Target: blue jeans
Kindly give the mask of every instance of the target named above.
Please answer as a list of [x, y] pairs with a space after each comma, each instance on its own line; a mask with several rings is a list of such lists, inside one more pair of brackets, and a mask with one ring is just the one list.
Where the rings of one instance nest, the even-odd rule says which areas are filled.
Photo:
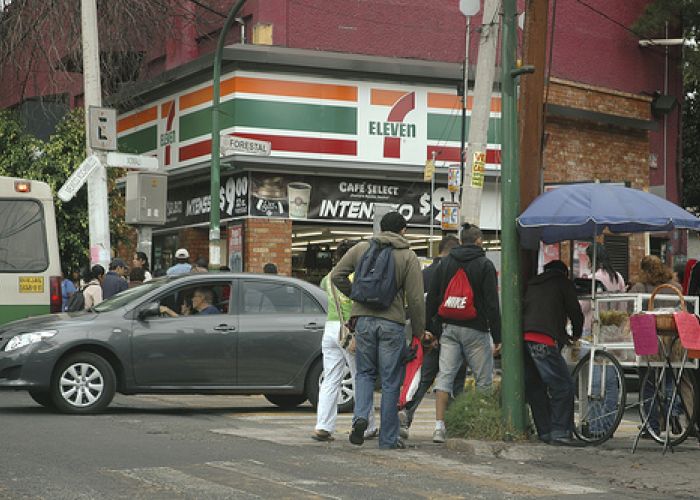
[[406, 345], [403, 325], [386, 319], [368, 316], [359, 316], [356, 326], [356, 358], [355, 403], [353, 422], [359, 418], [368, 419], [373, 409], [373, 396], [377, 373], [381, 378], [381, 392], [379, 448], [394, 448], [399, 438], [398, 404], [404, 371], [403, 356]]
[[573, 419], [574, 385], [565, 361], [556, 347], [549, 346], [532, 342], [525, 342], [525, 390], [527, 402], [531, 407], [533, 417], [539, 437], [544, 440], [570, 437], [573, 429]]

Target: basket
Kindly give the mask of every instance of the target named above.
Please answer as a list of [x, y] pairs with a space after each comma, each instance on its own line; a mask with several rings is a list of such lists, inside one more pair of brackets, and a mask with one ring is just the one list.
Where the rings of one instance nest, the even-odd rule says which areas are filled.
[[[657, 331], [661, 334], [665, 332], [676, 332], [677, 329], [674, 317], [672, 312], [655, 314], [656, 324]], [[654, 289], [649, 300], [648, 308], [649, 312], [654, 310], [654, 299], [661, 289], [667, 288], [670, 289], [677, 294], [680, 300], [680, 306], [682, 311], [686, 311], [686, 304], [682, 292], [675, 286], [668, 284], [661, 284]]]

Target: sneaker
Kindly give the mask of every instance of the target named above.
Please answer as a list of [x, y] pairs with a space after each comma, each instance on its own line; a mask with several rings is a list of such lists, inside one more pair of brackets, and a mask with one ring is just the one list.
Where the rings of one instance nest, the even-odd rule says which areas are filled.
[[363, 418], [357, 418], [353, 424], [349, 439], [352, 444], [360, 446], [364, 443], [364, 433], [368, 426], [368, 421]]
[[376, 428], [374, 429], [365, 431], [364, 435], [364, 439], [366, 440], [370, 440], [375, 439], [379, 436], [379, 430], [380, 429]]
[[400, 426], [408, 428], [410, 424], [409, 425], [408, 416], [406, 410], [401, 410], [398, 412], [399, 422]]
[[313, 439], [317, 441], [326, 442], [333, 441], [334, 439], [330, 432], [327, 431], [322, 429], [319, 429], [314, 432], [311, 437]]
[[409, 437], [409, 431], [408, 427], [400, 427], [399, 432], [400, 438], [404, 439], [408, 439]]
[[446, 433], [445, 429], [435, 429], [432, 439], [434, 443], [445, 443], [446, 439]]
[[401, 439], [397, 439], [397, 440], [393, 449], [407, 449], [408, 447], [406, 443]]

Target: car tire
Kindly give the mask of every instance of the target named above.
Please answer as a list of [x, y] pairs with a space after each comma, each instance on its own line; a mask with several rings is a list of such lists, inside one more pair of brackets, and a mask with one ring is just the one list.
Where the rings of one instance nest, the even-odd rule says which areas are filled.
[[56, 408], [63, 413], [80, 414], [88, 414], [100, 412], [109, 405], [113, 398], [116, 388], [116, 377], [110, 364], [103, 358], [97, 354], [86, 352], [81, 352], [66, 357], [57, 364], [51, 386], [51, 396]]
[[316, 409], [318, 405], [319, 394], [320, 388], [319, 383], [323, 370], [322, 360], [319, 360], [313, 364], [307, 374], [305, 386], [306, 396], [314, 409]]
[[52, 399], [49, 391], [30, 390], [29, 393], [30, 396], [35, 402], [44, 407], [53, 409], [55, 406]]
[[286, 409], [290, 409], [295, 408], [305, 402], [307, 398], [306, 395], [291, 395], [269, 394], [264, 394], [265, 398], [271, 403], [281, 408]]

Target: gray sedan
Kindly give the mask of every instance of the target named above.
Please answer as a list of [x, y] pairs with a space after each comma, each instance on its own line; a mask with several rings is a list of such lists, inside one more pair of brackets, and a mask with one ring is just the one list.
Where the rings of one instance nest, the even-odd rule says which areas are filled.
[[[307, 400], [315, 407], [318, 401], [319, 381], [322, 377], [321, 339], [326, 317], [326, 296], [321, 289], [300, 280], [280, 276], [225, 273], [203, 273], [154, 280], [121, 293], [86, 312], [48, 315], [13, 322], [0, 327], [0, 389], [27, 389], [33, 399], [42, 405], [70, 413], [93, 413], [107, 408], [116, 392], [127, 394], [163, 393], [178, 394], [263, 394], [271, 402], [283, 407], [297, 406]], [[352, 387], [347, 376], [340, 407], [344, 411], [352, 406]]]

